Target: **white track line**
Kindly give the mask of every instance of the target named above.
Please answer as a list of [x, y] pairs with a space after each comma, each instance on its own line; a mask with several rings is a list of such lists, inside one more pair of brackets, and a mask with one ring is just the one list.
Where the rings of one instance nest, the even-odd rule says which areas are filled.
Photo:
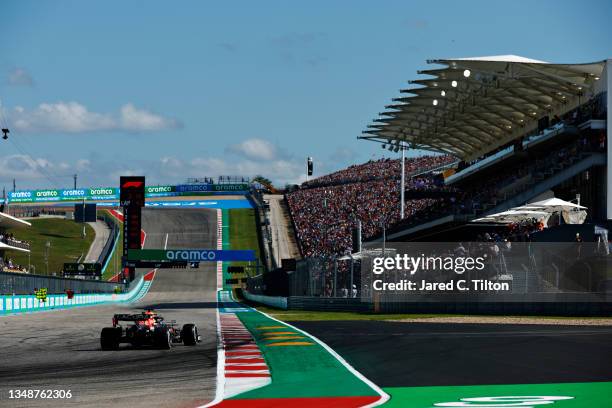
[[379, 406], [387, 402], [390, 398], [390, 396], [374, 383], [367, 378], [353, 367], [341, 356], [325, 343], [316, 337], [288, 323], [282, 321], [271, 316], [264, 312], [258, 311], [253, 312], [264, 314], [263, 315], [271, 319], [287, 326], [311, 338], [320, 345], [335, 358], [353, 374], [358, 378], [369, 386], [382, 397], [378, 400], [361, 408], [366, 408]]

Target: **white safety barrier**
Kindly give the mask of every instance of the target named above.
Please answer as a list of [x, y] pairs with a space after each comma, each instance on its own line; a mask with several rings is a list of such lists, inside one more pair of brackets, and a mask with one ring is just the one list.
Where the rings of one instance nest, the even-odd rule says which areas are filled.
[[80, 306], [89, 306], [101, 304], [120, 302], [133, 302], [137, 301], [146, 295], [153, 280], [141, 277], [137, 284], [128, 292], [117, 294], [108, 293], [98, 294], [75, 294], [70, 300], [66, 294], [49, 294], [45, 302], [37, 299], [35, 295], [0, 295], [0, 315], [34, 312], [40, 311], [64, 309]]

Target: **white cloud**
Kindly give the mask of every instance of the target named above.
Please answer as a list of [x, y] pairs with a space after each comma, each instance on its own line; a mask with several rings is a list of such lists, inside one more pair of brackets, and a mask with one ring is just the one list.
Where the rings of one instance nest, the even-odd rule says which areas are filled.
[[109, 181], [110, 185], [119, 185], [119, 180], [121, 176], [142, 176], [148, 174], [142, 169], [135, 168], [133, 169], [121, 169], [113, 171], [109, 174]]
[[33, 86], [34, 82], [31, 76], [25, 69], [21, 68], [15, 68], [9, 73], [8, 78], [8, 84], [18, 86]]
[[156, 131], [177, 128], [181, 126], [179, 122], [173, 119], [158, 115], [146, 110], [136, 108], [132, 103], [122, 106], [118, 115], [90, 111], [87, 107], [77, 102], [58, 102], [54, 103], [43, 103], [33, 110], [28, 110], [20, 106], [15, 107], [12, 111], [11, 115], [14, 126], [18, 131], [35, 133], [48, 132], [83, 133], [101, 131], [117, 131], [140, 132]]
[[252, 177], [259, 174], [269, 178], [279, 186], [302, 182], [305, 178], [305, 168], [303, 160], [295, 160], [290, 157], [274, 157], [270, 160], [255, 160], [224, 155], [215, 155], [187, 158], [169, 155], [153, 159], [135, 159], [126, 163], [114, 157], [106, 158], [95, 156], [64, 161], [56, 161], [52, 159], [34, 158], [27, 155], [16, 154], [0, 157], [0, 185], [10, 186], [13, 178], [17, 179], [18, 188], [70, 188], [73, 180], [68, 175], [75, 173], [79, 175], [78, 184], [82, 186], [113, 186], [118, 184], [119, 177], [123, 175], [146, 175], [148, 184], [183, 183], [188, 177], [198, 177], [239, 176]]
[[84, 159], [78, 159], [76, 163], [76, 170], [81, 171], [87, 171], [90, 169], [91, 165], [91, 164], [90, 160]]
[[335, 162], [339, 162], [343, 164], [346, 162], [355, 161], [356, 157], [357, 156], [355, 152], [351, 147], [347, 146], [340, 146], [335, 149], [335, 151], [329, 156], [331, 161]]
[[159, 173], [154, 176], [157, 179], [172, 182], [182, 181], [188, 177], [211, 177], [215, 178], [221, 175], [230, 175], [250, 177], [260, 174], [269, 178], [274, 182], [281, 186], [287, 183], [297, 183], [303, 181], [304, 167], [290, 160], [279, 159], [264, 162], [255, 160], [243, 159], [238, 161], [222, 157], [199, 157], [187, 160], [181, 160], [175, 157], [164, 157], [160, 159]]
[[278, 153], [277, 147], [268, 141], [257, 138], [252, 138], [228, 147], [227, 151], [240, 155], [248, 159], [255, 160], [272, 160], [276, 158]]
[[132, 104], [127, 104], [121, 107], [120, 119], [119, 123], [121, 128], [134, 131], [152, 131], [164, 129], [168, 129], [180, 127], [180, 124], [174, 119], [164, 117], [143, 109], [138, 109]]
[[[0, 181], [12, 182], [13, 177], [19, 181], [24, 181], [48, 178], [51, 171], [58, 170], [65, 170], [64, 163], [56, 165], [44, 158], [32, 158], [31, 156], [20, 154], [14, 154], [0, 157], [0, 162], [4, 164], [0, 168]], [[42, 184], [49, 184], [50, 181], [42, 180]]]
[[165, 166], [169, 168], [180, 168], [182, 167], [182, 163], [177, 159], [173, 157], [162, 157], [160, 161], [163, 167], [164, 166]]

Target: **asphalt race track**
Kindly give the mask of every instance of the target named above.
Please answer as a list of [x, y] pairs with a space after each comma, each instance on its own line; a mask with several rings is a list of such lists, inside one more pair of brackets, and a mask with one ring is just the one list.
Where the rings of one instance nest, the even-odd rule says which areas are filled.
[[413, 323], [374, 321], [305, 321], [290, 323], [321, 339], [346, 359], [350, 364], [380, 387], [408, 387], [429, 386], [587, 382], [612, 381], [612, 327], [535, 325]]
[[[177, 407], [194, 407], [214, 399], [216, 375], [216, 286], [215, 265], [202, 263], [199, 269], [181, 269], [159, 270], [149, 293], [138, 304], [119, 306], [114, 305], [78, 308], [67, 310], [8, 316], [0, 319], [0, 407], [25, 406], [54, 406]], [[119, 351], [100, 351], [99, 335], [101, 328], [110, 325], [113, 313], [137, 312], [148, 306], [156, 307], [167, 320], [175, 319], [179, 325], [192, 322], [198, 326], [203, 342], [192, 348], [176, 344], [171, 350], [131, 349], [129, 345], [123, 345]], [[216, 248], [216, 210], [143, 209], [143, 228], [147, 234], [144, 248]], [[73, 398], [69, 400], [8, 400], [9, 389], [54, 389], [71, 390]]]

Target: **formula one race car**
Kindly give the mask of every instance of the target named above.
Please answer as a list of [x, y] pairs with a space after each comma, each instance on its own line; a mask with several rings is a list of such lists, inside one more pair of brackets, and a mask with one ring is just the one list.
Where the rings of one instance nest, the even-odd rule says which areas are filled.
[[[147, 310], [138, 314], [115, 314], [113, 317], [113, 327], [106, 327], [102, 329], [100, 339], [101, 346], [102, 350], [117, 350], [120, 343], [129, 343], [136, 347], [145, 346], [152, 346], [162, 349], [170, 349], [173, 343], [182, 343], [187, 346], [193, 346], [202, 341], [195, 324], [187, 324], [183, 325], [181, 330], [177, 327], [175, 321], [166, 322], [163, 317], [152, 310]], [[128, 322], [124, 326], [120, 322]]]

